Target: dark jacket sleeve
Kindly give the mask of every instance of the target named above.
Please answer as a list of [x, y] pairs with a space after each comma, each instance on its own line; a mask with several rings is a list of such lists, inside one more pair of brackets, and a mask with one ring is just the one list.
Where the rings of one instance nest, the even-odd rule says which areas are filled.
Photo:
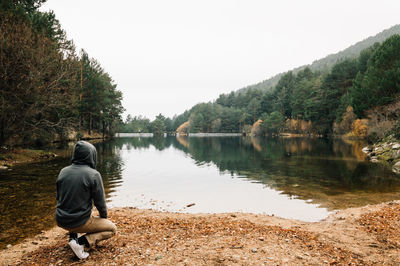
[[99, 173], [96, 173], [94, 177], [93, 185], [92, 190], [92, 196], [94, 204], [99, 212], [101, 218], [107, 218], [107, 208], [105, 198], [104, 188], [101, 176]]

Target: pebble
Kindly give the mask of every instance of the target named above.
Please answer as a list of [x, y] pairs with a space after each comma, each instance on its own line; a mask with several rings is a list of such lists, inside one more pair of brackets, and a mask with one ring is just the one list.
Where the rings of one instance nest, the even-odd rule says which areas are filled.
[[253, 253], [257, 253], [258, 252], [257, 248], [253, 248], [252, 251]]
[[9, 244], [5, 247], [7, 247], [7, 249], [11, 248], [12, 246], [13, 245]]

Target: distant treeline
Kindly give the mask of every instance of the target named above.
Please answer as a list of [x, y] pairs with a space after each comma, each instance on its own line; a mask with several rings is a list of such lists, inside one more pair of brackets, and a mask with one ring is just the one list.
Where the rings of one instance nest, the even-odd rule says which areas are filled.
[[147, 133], [162, 134], [166, 132], [174, 132], [176, 128], [173, 124], [172, 119], [166, 117], [160, 114], [152, 121], [145, 117], [141, 116], [137, 116], [133, 117], [129, 114], [124, 122], [121, 122], [117, 130], [122, 133]]
[[78, 138], [85, 134], [99, 133], [108, 134], [113, 131], [120, 118], [123, 108], [121, 104], [122, 96], [111, 77], [104, 70], [97, 61], [89, 57], [83, 49], [78, 56], [72, 41], [68, 40], [53, 12], [41, 12], [37, 9], [47, 0], [1, 0], [0, 5], [0, 144], [42, 143], [57, 139], [67, 138], [70, 134], [75, 134]]
[[212, 102], [197, 104], [182, 114], [171, 118], [166, 118], [160, 114], [153, 122], [143, 117], [129, 117], [123, 125], [124, 132], [173, 132], [178, 131], [182, 133], [191, 132], [243, 132], [261, 135], [276, 134], [284, 132], [304, 134], [328, 135], [337, 134], [351, 134], [361, 137], [370, 137], [372, 141], [393, 133], [400, 138], [400, 103], [399, 99], [400, 87], [400, 36], [395, 34], [388, 38], [382, 44], [377, 43], [362, 51], [357, 58], [349, 59], [343, 59], [324, 72], [313, 71], [307, 67], [295, 74], [288, 72], [281, 77], [276, 85], [270, 90], [249, 89], [240, 93], [234, 92], [220, 95], [218, 99]]
[[[377, 43], [361, 52], [357, 58], [343, 60], [337, 63], [327, 72], [313, 72], [310, 68], [306, 68], [295, 74], [289, 72], [282, 76], [275, 87], [269, 91], [254, 90], [250, 89], [243, 93], [222, 94], [213, 102], [197, 104], [188, 111], [171, 119], [170, 123], [175, 131], [182, 123], [187, 122], [182, 130], [190, 132], [250, 132], [255, 122], [259, 120], [258, 134], [273, 134], [285, 131], [323, 135], [329, 135], [335, 133], [347, 133], [352, 130], [369, 131], [358, 133], [374, 135], [381, 137], [385, 134], [399, 133], [400, 105], [398, 101], [400, 90], [400, 35], [393, 35], [381, 44]], [[369, 126], [365, 125], [363, 118], [368, 118]]]

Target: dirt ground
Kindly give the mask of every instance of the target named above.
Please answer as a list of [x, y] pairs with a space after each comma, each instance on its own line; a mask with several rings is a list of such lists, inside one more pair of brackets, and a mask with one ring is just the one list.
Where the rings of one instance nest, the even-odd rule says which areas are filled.
[[89, 250], [90, 255], [88, 259], [79, 262], [67, 244], [67, 235], [65, 231], [57, 227], [0, 252], [0, 261], [2, 265], [68, 265], [73, 264], [96, 265], [102, 264], [111, 265], [271, 265], [341, 265], [345, 264], [368, 265], [400, 265], [400, 201], [387, 203], [343, 210], [332, 215], [323, 221], [314, 223], [303, 222], [264, 215], [236, 213], [224, 214], [189, 214], [165, 213], [129, 208], [116, 208], [110, 210], [110, 218], [118, 227], [118, 234], [111, 239], [102, 242], [97, 246]]

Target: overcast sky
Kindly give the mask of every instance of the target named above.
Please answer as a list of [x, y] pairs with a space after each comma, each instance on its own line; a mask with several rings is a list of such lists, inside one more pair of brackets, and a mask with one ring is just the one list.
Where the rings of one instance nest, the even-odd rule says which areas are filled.
[[362, 0], [305, 0], [301, 1], [293, 0], [265, 1], [245, 0], [240, 1], [228, 0], [129, 0], [106, 1], [102, 0], [48, 0], [41, 9], [42, 11], [53, 10], [69, 38], [73, 40], [78, 49], [84, 48], [90, 56], [98, 60], [104, 69], [113, 77], [124, 97], [123, 104], [126, 109], [125, 117], [128, 113], [132, 115], [143, 115], [153, 120], [159, 112], [171, 118], [174, 114], [180, 114], [197, 103], [215, 100], [222, 93], [227, 93], [266, 79], [274, 75], [314, 61], [332, 53], [340, 51], [355, 43], [380, 32], [400, 22], [400, 0], [382, 0], [378, 1]]

